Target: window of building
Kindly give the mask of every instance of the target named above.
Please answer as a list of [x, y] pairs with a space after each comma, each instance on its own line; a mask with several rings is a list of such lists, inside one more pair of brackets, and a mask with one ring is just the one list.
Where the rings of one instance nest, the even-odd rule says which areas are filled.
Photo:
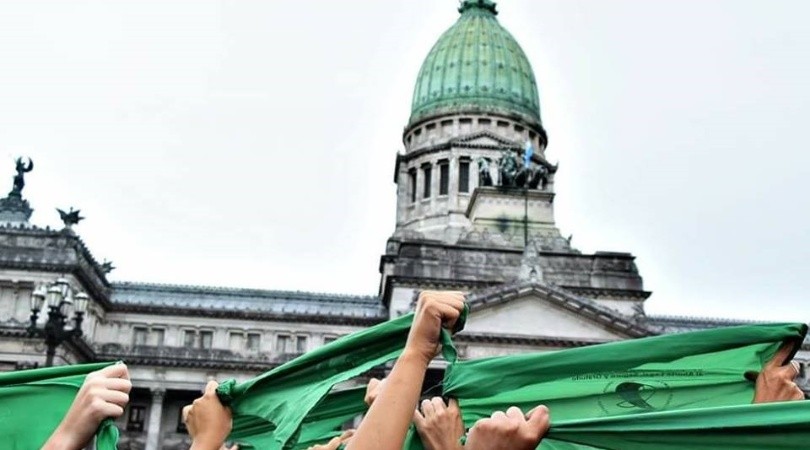
[[185, 330], [184, 332], [184, 336], [183, 343], [186, 348], [191, 348], [195, 347], [196, 335], [196, 331], [192, 330]]
[[247, 336], [246, 346], [247, 350], [252, 351], [259, 351], [260, 348], [261, 336], [259, 333], [249, 333]]
[[296, 339], [296, 352], [299, 353], [305, 353], [307, 350], [307, 337], [305, 336], [297, 336]]
[[466, 158], [461, 158], [459, 164], [459, 192], [464, 193], [468, 193], [470, 190], [470, 160]]
[[164, 345], [165, 335], [165, 330], [161, 328], [153, 328], [151, 333], [151, 337], [152, 345], [160, 347]]
[[325, 336], [323, 339], [323, 341], [324, 345], [328, 344], [337, 340], [337, 337], [333, 336]]
[[432, 168], [430, 164], [426, 164], [422, 166], [423, 176], [423, 198], [430, 198], [431, 194], [431, 188]]
[[145, 346], [147, 343], [148, 329], [144, 327], [134, 327], [133, 332], [133, 346]]
[[290, 336], [286, 335], [278, 335], [276, 342], [276, 353], [291, 353], [291, 340]]
[[243, 348], [243, 344], [244, 336], [242, 332], [229, 332], [229, 348], [231, 351], [238, 352]]
[[213, 341], [213, 331], [200, 331], [200, 348], [205, 349], [211, 349]]
[[126, 431], [132, 431], [141, 432], [144, 430], [145, 414], [146, 406], [138, 405], [129, 405], [129, 414], [126, 427]]
[[446, 160], [442, 160], [438, 162], [439, 166], [439, 195], [448, 195], [449, 187], [449, 162]]
[[417, 189], [417, 174], [415, 168], [408, 169], [409, 190], [410, 202], [413, 203], [416, 201]]

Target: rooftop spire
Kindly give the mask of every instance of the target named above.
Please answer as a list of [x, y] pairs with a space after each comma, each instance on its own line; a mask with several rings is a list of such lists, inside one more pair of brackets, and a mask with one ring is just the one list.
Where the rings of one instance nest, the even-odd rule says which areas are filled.
[[497, 15], [497, 10], [495, 1], [491, 0], [461, 0], [460, 3], [459, 10], [460, 14], [472, 9], [481, 9], [489, 11], [493, 14]]

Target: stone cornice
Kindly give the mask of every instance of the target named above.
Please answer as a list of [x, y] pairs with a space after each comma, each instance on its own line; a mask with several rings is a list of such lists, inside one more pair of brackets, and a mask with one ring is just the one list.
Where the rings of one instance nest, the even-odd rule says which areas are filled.
[[337, 316], [322, 314], [277, 313], [246, 310], [198, 308], [190, 308], [156, 305], [125, 304], [115, 303], [113, 313], [127, 313], [150, 314], [165, 316], [171, 315], [216, 318], [231, 318], [235, 319], [289, 322], [301, 322], [322, 324], [356, 326], [372, 326], [387, 320], [387, 316], [368, 317], [346, 316]]
[[651, 296], [653, 292], [647, 291], [620, 289], [598, 288], [562, 285], [561, 285], [560, 288], [577, 295], [598, 299], [625, 300], [645, 300]]
[[604, 340], [590, 340], [543, 336], [533, 336], [502, 334], [480, 333], [468, 333], [464, 331], [454, 336], [454, 340], [457, 344], [468, 343], [483, 343], [513, 345], [519, 345], [541, 347], [550, 347], [571, 348], [605, 343], [612, 341]]

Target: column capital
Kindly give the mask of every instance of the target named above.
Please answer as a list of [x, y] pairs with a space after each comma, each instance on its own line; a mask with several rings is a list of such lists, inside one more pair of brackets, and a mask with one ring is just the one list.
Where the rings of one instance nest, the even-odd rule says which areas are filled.
[[166, 389], [164, 388], [151, 388], [150, 391], [153, 401], [154, 402], [162, 402], [164, 398], [166, 393]]

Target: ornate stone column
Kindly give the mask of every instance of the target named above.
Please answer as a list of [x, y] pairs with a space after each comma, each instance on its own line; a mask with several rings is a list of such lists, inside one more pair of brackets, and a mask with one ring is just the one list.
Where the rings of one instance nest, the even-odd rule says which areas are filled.
[[165, 389], [158, 388], [152, 390], [152, 402], [150, 408], [148, 425], [147, 426], [147, 433], [146, 450], [160, 450], [160, 432], [162, 415], [163, 403], [165, 395]]

